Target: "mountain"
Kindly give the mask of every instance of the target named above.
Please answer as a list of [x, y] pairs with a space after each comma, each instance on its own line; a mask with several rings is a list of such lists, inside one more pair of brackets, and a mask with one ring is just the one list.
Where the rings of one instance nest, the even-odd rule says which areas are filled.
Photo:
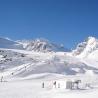
[[[69, 51], [62, 46], [58, 45], [57, 45], [48, 41], [49, 40], [41, 39], [29, 40], [17, 41], [13, 41], [9, 39], [4, 38], [0, 38], [0, 72], [3, 72], [3, 75], [6, 77], [24, 77], [36, 74], [45, 73], [54, 73], [58, 74], [71, 75], [84, 74], [90, 70], [93, 72], [91, 73], [98, 73], [98, 62], [96, 57], [98, 57], [97, 55], [98, 53], [98, 41], [96, 38], [92, 37], [88, 37], [85, 41], [79, 44], [76, 49], [71, 52], [63, 52], [65, 51]], [[92, 57], [91, 58], [89, 61], [88, 57]], [[80, 57], [83, 58], [81, 61]], [[84, 57], [86, 58], [88, 59], [84, 59]], [[91, 59], [94, 58], [94, 60]], [[50, 51], [55, 51], [53, 52]], [[16, 47], [17, 46], [19, 47]], [[71, 54], [73, 55], [70, 55]], [[77, 58], [78, 57], [80, 58]]]
[[20, 44], [7, 38], [0, 38], [0, 48], [4, 48], [17, 49], [23, 49], [23, 48], [22, 44]]
[[41, 38], [33, 40], [29, 40], [17, 41], [22, 44], [23, 44], [23, 46], [26, 50], [40, 52], [48, 52], [55, 51], [53, 52], [64, 51], [69, 51], [66, 47], [65, 49], [63, 45], [59, 45], [52, 43], [49, 41], [45, 39], [39, 39]]
[[92, 53], [97, 50], [98, 50], [98, 39], [97, 39], [94, 37], [88, 37], [86, 40], [81, 43], [78, 44], [76, 49], [74, 50], [73, 50], [72, 54], [75, 56], [77, 56], [81, 58], [86, 58], [87, 57]]
[[[74, 97], [77, 98], [82, 98], [82, 97], [86, 98], [89, 97], [88, 95], [92, 96], [89, 98], [97, 98], [96, 94], [98, 91], [98, 46], [98, 41], [97, 39], [93, 37], [89, 37], [88, 39], [83, 42], [79, 44], [75, 50], [71, 52], [65, 52], [61, 51], [62, 49], [66, 50], [63, 46], [59, 46], [50, 42], [46, 40], [41, 39], [31, 40], [17, 41], [13, 41], [9, 39], [4, 38], [0, 38], [0, 97], [3, 98], [32, 98], [32, 96], [35, 96], [35, 98], [66, 98], [70, 98], [74, 96], [74, 94], [79, 96]], [[70, 83], [74, 83], [74, 88], [73, 86], [72, 90], [65, 87], [71, 86], [68, 84]], [[73, 93], [69, 97], [70, 94], [68, 93]], [[54, 84], [54, 83], [56, 83], [56, 88]], [[49, 52], [51, 51], [56, 51], [54, 52]], [[78, 83], [77, 85], [78, 81], [80, 81], [79, 84]], [[19, 91], [20, 88], [22, 92]], [[84, 95], [81, 97], [80, 96], [80, 95]], [[88, 96], [84, 96], [86, 94]], [[93, 93], [90, 92], [95, 92]], [[91, 95], [96, 95], [94, 96]]]
[[3, 72], [3, 76], [12, 77], [24, 77], [36, 74], [47, 73], [55, 73], [59, 74], [72, 75], [83, 74], [87, 72], [88, 70], [92, 70], [95, 73], [97, 69], [93, 67], [89, 66], [86, 64], [82, 62], [76, 58], [74, 57], [68, 56], [63, 52], [59, 52], [49, 53], [51, 52], [44, 53], [40, 52], [40, 53], [30, 51], [15, 49], [0, 49], [0, 72]]
[[10, 39], [6, 38], [0, 38], [0, 48], [16, 49], [28, 50], [29, 51], [44, 52], [54, 52], [65, 51], [69, 51], [66, 47], [65, 49], [63, 45], [59, 45], [52, 43], [49, 41], [45, 39], [42, 39], [38, 38], [40, 39], [30, 40], [22, 40], [14, 41]]

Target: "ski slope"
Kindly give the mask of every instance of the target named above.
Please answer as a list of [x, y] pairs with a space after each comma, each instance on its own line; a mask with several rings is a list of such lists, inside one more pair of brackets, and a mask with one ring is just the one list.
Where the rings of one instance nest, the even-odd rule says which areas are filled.
[[[45, 74], [37, 75], [30, 77], [26, 78], [22, 78], [6, 81], [8, 82], [4, 82], [0, 83], [0, 98], [72, 98], [74, 96], [76, 98], [88, 98], [86, 97], [93, 98], [97, 98], [98, 96], [98, 85], [94, 85], [96, 84], [92, 82], [96, 81], [94, 80], [91, 78], [90, 79], [90, 81], [89, 80], [89, 79], [88, 79], [83, 76], [79, 77], [81, 76], [75, 76], [77, 77], [72, 76], [66, 77], [62, 75], [56, 74], [47, 74], [49, 73]], [[94, 88], [88, 88], [77, 90], [68, 90], [64, 88], [66, 88], [65, 84], [67, 79], [73, 79], [71, 78], [75, 79], [73, 78], [79, 78], [83, 79], [83, 81], [90, 82], [91, 82], [93, 87]], [[61, 88], [54, 88], [53, 83], [55, 81], [56, 81], [61, 84], [60, 87]], [[44, 82], [45, 84], [45, 88], [42, 88], [42, 83]], [[98, 79], [96, 76], [95, 79]], [[98, 83], [98, 80], [96, 82]]]

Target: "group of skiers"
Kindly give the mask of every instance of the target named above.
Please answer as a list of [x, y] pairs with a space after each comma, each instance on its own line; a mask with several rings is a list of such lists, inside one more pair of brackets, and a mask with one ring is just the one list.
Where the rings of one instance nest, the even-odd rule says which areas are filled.
[[[60, 88], [60, 83], [58, 83], [55, 81], [54, 80], [53, 85], [55, 88]], [[45, 88], [45, 83], [43, 81], [42, 86], [42, 88]]]

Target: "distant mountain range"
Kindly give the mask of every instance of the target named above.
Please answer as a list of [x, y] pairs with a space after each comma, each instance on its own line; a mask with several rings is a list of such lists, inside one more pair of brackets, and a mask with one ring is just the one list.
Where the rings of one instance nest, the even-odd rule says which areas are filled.
[[82, 42], [78, 44], [75, 50], [70, 51], [70, 49], [65, 48], [62, 44], [60, 45], [55, 44], [45, 39], [37, 38], [39, 39], [31, 40], [22, 40], [14, 41], [10, 39], [6, 38], [0, 38], [0, 48], [16, 49], [20, 49], [25, 50], [39, 52], [71, 52], [72, 55], [75, 56], [82, 58], [89, 56], [90, 54], [97, 50], [98, 50], [98, 39], [97, 39], [94, 37], [88, 37], [87, 39]]
[[3, 48], [8, 48], [12, 49], [10, 48], [15, 49], [22, 49], [30, 51], [43, 52], [50, 52], [55, 51], [53, 52], [61, 51], [65, 52], [63, 51], [69, 51], [66, 47], [65, 49], [63, 45], [59, 45], [52, 43], [49, 41], [45, 39], [39, 39], [41, 38], [33, 40], [28, 40], [14, 41], [11, 40], [6, 38], [0, 38], [0, 47]]
[[97, 39], [94, 37], [88, 37], [87, 39], [82, 42], [78, 44], [75, 50], [70, 51], [62, 45], [58, 45], [51, 42], [45, 39], [26, 40], [18, 41], [14, 41], [10, 39], [6, 38], [0, 38], [0, 72], [4, 72], [6, 77], [18, 76], [22, 76], [25, 77], [33, 74], [48, 73], [55, 73], [69, 75], [84, 74], [89, 71], [92, 71], [92, 73], [97, 74], [98, 74], [98, 39]]

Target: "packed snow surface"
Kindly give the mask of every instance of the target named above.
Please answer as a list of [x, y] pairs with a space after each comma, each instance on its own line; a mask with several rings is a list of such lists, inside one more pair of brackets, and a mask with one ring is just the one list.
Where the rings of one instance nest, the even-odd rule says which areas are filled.
[[[0, 83], [0, 98], [73, 98], [71, 97], [80, 98], [98, 98], [98, 86], [93, 83], [95, 80], [92, 81], [92, 78], [90, 78], [91, 83], [93, 88], [88, 88], [77, 90], [68, 90], [64, 88], [66, 88], [65, 85], [66, 82], [64, 82], [68, 79], [75, 78], [80, 78], [81, 80], [81, 77], [77, 76], [76, 77], [72, 76], [67, 77], [56, 74], [57, 75], [53, 74], [43, 74], [41, 75], [36, 75], [32, 76], [32, 80], [30, 77], [22, 79], [22, 78], [20, 79], [10, 80]], [[60, 88], [54, 88], [53, 83], [55, 81], [56, 81], [61, 84]], [[82, 80], [85, 81], [82, 83], [84, 83], [89, 81], [90, 80], [86, 78], [85, 79], [83, 75]], [[42, 88], [42, 83], [44, 82], [45, 84], [45, 88]], [[95, 79], [97, 79], [96, 77]], [[97, 81], [98, 83], [98, 80]], [[84, 78], [84, 80], [83, 79]]]

